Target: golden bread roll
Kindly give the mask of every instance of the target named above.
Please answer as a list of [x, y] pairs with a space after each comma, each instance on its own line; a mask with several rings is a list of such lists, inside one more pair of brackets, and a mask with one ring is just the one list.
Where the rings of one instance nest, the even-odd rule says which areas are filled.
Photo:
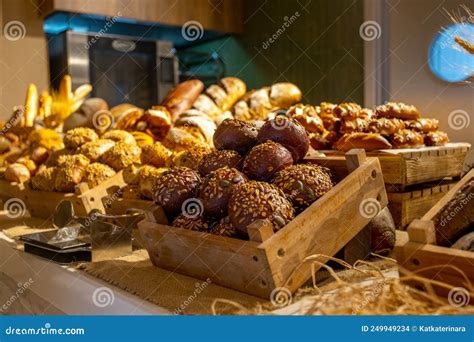
[[376, 114], [378, 117], [397, 118], [405, 120], [416, 120], [420, 118], [420, 114], [416, 107], [412, 105], [408, 105], [400, 102], [388, 102], [388, 103], [376, 107]]
[[439, 127], [439, 122], [437, 119], [431, 118], [419, 118], [419, 119], [411, 121], [408, 122], [407, 127], [408, 128], [412, 130], [413, 130], [426, 133], [428, 132], [437, 131]]
[[159, 142], [155, 142], [154, 144], [148, 145], [143, 146], [142, 149], [140, 159], [141, 157], [141, 163], [144, 164], [151, 165], [157, 167], [163, 167], [167, 165], [172, 153], [169, 149], [166, 148], [163, 144]]
[[288, 108], [292, 105], [300, 101], [302, 97], [301, 91], [295, 84], [287, 82], [274, 83], [270, 88], [269, 95], [272, 106], [282, 108]]
[[82, 127], [78, 127], [67, 131], [64, 137], [63, 141], [66, 148], [72, 149], [76, 149], [85, 143], [98, 140], [99, 137], [95, 131], [89, 128]]
[[30, 179], [31, 175], [29, 169], [24, 165], [20, 163], [15, 163], [8, 165], [6, 169], [5, 170], [4, 176], [7, 181], [11, 182], [22, 183], [29, 179]]
[[347, 151], [351, 149], [356, 148], [364, 149], [368, 151], [383, 149], [388, 149], [392, 146], [389, 141], [379, 134], [373, 133], [352, 133], [350, 134], [346, 134], [339, 139], [333, 146], [333, 148], [343, 151]]
[[339, 129], [340, 134], [352, 133], [357, 132], [364, 132], [368, 129], [369, 123], [370, 122], [366, 119], [362, 118], [354, 118], [356, 119], [347, 120], [343, 120]]
[[98, 161], [103, 154], [115, 145], [115, 141], [108, 139], [98, 139], [98, 140], [90, 142], [84, 144], [79, 148], [79, 152], [85, 156], [92, 161]]
[[116, 171], [121, 170], [134, 163], [140, 163], [140, 159], [141, 149], [135, 144], [129, 144], [121, 141], [116, 143], [113, 147], [109, 149], [101, 156], [100, 160], [111, 167]]
[[448, 143], [449, 139], [447, 133], [442, 131], [435, 131], [431, 132], [425, 133], [424, 140], [425, 145], [430, 146], [442, 146]]
[[228, 109], [230, 109], [241, 97], [245, 95], [247, 88], [245, 82], [244, 82], [238, 78], [234, 77], [226, 77], [219, 81], [220, 85], [224, 88], [227, 94], [228, 100], [231, 105]]
[[149, 135], [153, 137], [154, 140], [162, 140], [166, 135], [170, 129], [172, 124], [172, 120], [170, 112], [165, 107], [161, 106], [153, 106], [153, 108], [146, 111], [144, 115], [140, 119], [136, 126], [137, 130], [142, 131]]
[[383, 117], [381, 118], [371, 120], [368, 126], [368, 131], [374, 133], [378, 133], [382, 135], [392, 135], [400, 130], [405, 129], [405, 121], [395, 118], [385, 118]]
[[216, 104], [209, 96], [205, 94], [202, 94], [198, 96], [196, 100], [193, 104], [193, 108], [198, 110], [208, 115], [213, 120], [223, 113], [222, 112], [222, 111]]
[[97, 186], [103, 182], [116, 174], [116, 172], [110, 167], [104, 164], [95, 162], [88, 165], [86, 169], [85, 174], [82, 181], [88, 184], [89, 188], [91, 189]]
[[391, 142], [394, 148], [398, 149], [407, 148], [415, 148], [420, 147], [424, 145], [424, 139], [423, 135], [415, 131], [404, 129], [395, 133], [391, 138]]
[[113, 140], [111, 141], [118, 142], [123, 142], [127, 144], [133, 145], [137, 143], [136, 142], [132, 134], [129, 132], [122, 130], [111, 130], [102, 135], [101, 139]]
[[75, 186], [81, 182], [83, 177], [85, 174], [86, 169], [90, 162], [88, 158], [80, 154], [75, 155], [65, 156], [60, 157], [58, 171], [55, 180], [55, 190], [61, 192], [74, 192]]
[[322, 120], [319, 116], [315, 107], [310, 105], [296, 104], [288, 109], [287, 115], [288, 115], [298, 122], [305, 128], [307, 132], [312, 133], [318, 133], [322, 134], [325, 130], [325, 128]]
[[37, 172], [33, 178], [32, 176], [30, 184], [32, 188], [36, 190], [50, 191], [54, 191], [55, 186], [55, 182], [58, 171], [58, 167], [49, 167], [41, 166]]

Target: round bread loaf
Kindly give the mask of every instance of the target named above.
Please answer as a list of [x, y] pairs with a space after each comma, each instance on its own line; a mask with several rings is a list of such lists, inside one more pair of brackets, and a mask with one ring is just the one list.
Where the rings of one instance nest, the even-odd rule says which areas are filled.
[[263, 219], [269, 219], [277, 230], [281, 228], [294, 218], [294, 210], [291, 204], [285, 197], [282, 191], [274, 186], [265, 182], [249, 181], [235, 189], [230, 199], [228, 208], [229, 216], [232, 225], [242, 232], [247, 234], [247, 227], [256, 220]]
[[288, 166], [293, 164], [293, 159], [290, 151], [280, 144], [272, 141], [268, 141], [264, 143], [253, 147], [245, 158], [243, 165], [243, 172], [251, 179], [262, 181], [271, 181], [275, 173], [283, 169]]
[[197, 231], [206, 232], [209, 230], [209, 224], [204, 218], [199, 216], [197, 217], [192, 217], [182, 214], [180, 214], [180, 215], [176, 217], [172, 224], [173, 227], [177, 227], [185, 229]]
[[247, 182], [247, 177], [236, 169], [225, 167], [212, 172], [204, 179], [200, 189], [199, 197], [203, 203], [204, 213], [207, 217], [218, 218], [228, 215], [227, 214], [228, 203], [230, 198], [237, 185]]
[[200, 174], [204, 176], [223, 167], [227, 167], [234, 168], [238, 170], [241, 170], [243, 158], [241, 156], [238, 152], [231, 150], [214, 150], [204, 156], [199, 165], [198, 169]]
[[246, 153], [249, 150], [257, 143], [258, 130], [253, 124], [235, 119], [227, 119], [220, 124], [215, 131], [213, 139], [215, 147], [220, 150], [234, 150], [242, 154]]
[[182, 212], [182, 207], [185, 201], [196, 196], [200, 185], [200, 178], [198, 173], [188, 168], [174, 168], [165, 172], [158, 178], [157, 178], [153, 187], [153, 198], [156, 204], [162, 206], [169, 218], [177, 215]]

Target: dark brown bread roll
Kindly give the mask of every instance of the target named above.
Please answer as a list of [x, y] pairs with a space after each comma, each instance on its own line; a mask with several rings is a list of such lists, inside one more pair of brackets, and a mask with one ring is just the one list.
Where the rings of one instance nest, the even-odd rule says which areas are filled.
[[222, 122], [215, 131], [213, 139], [215, 147], [220, 150], [234, 150], [242, 154], [244, 154], [254, 146], [257, 142], [258, 130], [253, 124], [235, 119], [229, 119]]
[[169, 218], [173, 217], [182, 212], [183, 203], [188, 199], [196, 197], [200, 184], [201, 180], [197, 172], [187, 168], [173, 168], [164, 173], [159, 177], [157, 178], [153, 187], [153, 198], [156, 204], [162, 206]]
[[199, 197], [202, 202], [204, 210], [205, 217], [219, 218], [227, 215], [228, 202], [233, 192], [237, 186], [244, 183], [248, 180], [246, 176], [237, 170], [231, 168], [225, 167], [210, 173], [204, 180], [200, 188]]
[[304, 158], [308, 151], [310, 143], [309, 142], [309, 138], [304, 127], [297, 122], [289, 118], [285, 115], [278, 115], [273, 119], [266, 121], [259, 131], [258, 135], [258, 139], [261, 144], [267, 141], [273, 141], [282, 145], [291, 152], [292, 157], [295, 162]]
[[415, 148], [420, 147], [424, 145], [424, 139], [423, 135], [417, 132], [406, 129], [396, 132], [391, 138], [391, 142], [394, 148], [398, 149], [409, 148]]
[[339, 139], [333, 146], [333, 148], [343, 151], [347, 151], [354, 148], [361, 148], [369, 151], [381, 149], [388, 149], [392, 147], [392, 145], [384, 137], [379, 134], [371, 133], [352, 133], [350, 134], [346, 134]]
[[166, 95], [161, 104], [162, 106], [166, 107], [171, 114], [174, 121], [180, 114], [191, 108], [198, 96], [202, 93], [204, 89], [204, 85], [201, 81], [197, 80], [189, 80], [179, 84]]
[[442, 146], [448, 143], [449, 139], [447, 133], [446, 133], [442, 131], [435, 131], [431, 132], [425, 133], [424, 140], [425, 145], [430, 146]]
[[289, 166], [276, 174], [273, 184], [283, 191], [285, 195], [292, 203], [295, 208], [299, 210], [303, 210], [331, 189], [333, 185], [330, 176], [329, 170], [320, 166], [312, 164], [301, 164]]
[[294, 218], [294, 210], [291, 204], [285, 197], [282, 191], [274, 186], [265, 182], [249, 181], [236, 189], [232, 195], [229, 204], [229, 215], [232, 225], [242, 232], [247, 234], [247, 227], [256, 220], [263, 219], [267, 219], [271, 221], [275, 229], [279, 229], [286, 225], [291, 220]]
[[231, 150], [214, 150], [204, 156], [199, 165], [198, 169], [201, 175], [204, 176], [223, 167], [227, 167], [234, 168], [241, 171], [242, 166], [243, 158], [238, 152]]
[[243, 168], [243, 172], [251, 179], [262, 181], [271, 181], [275, 173], [283, 169], [288, 166], [293, 164], [293, 159], [290, 151], [280, 144], [272, 141], [268, 141], [264, 143], [253, 147], [244, 159]]
[[209, 233], [216, 235], [234, 238], [243, 239], [249, 239], [243, 233], [235, 228], [230, 221], [230, 219], [228, 216], [223, 218], [217, 222], [209, 228]]
[[199, 216], [197, 217], [192, 217], [182, 214], [181, 214], [175, 218], [172, 223], [172, 226], [195, 231], [206, 232], [209, 230], [209, 224], [204, 218]]
[[369, 223], [368, 226], [371, 232], [371, 252], [383, 255], [387, 255], [389, 251], [393, 249], [395, 245], [396, 233], [396, 228], [394, 223], [393, 218], [387, 206], [379, 212]]

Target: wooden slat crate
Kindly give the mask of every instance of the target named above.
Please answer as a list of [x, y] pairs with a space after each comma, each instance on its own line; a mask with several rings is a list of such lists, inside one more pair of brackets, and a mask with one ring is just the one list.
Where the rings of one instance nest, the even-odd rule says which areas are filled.
[[[377, 151], [367, 152], [367, 156], [379, 158], [387, 189], [387, 191], [403, 191], [406, 186], [438, 180], [448, 177], [459, 177], [462, 172], [465, 158], [471, 147], [470, 143], [449, 143], [444, 146], [424, 147], [413, 149], [390, 149]], [[336, 151], [321, 151], [328, 155], [332, 155], [340, 153]]]
[[398, 229], [405, 229], [407, 225], [415, 219], [418, 219], [422, 217], [457, 183], [449, 180], [438, 185], [430, 184], [430, 183], [417, 186], [417, 189], [403, 192], [387, 192], [388, 200], [389, 201], [388, 206], [393, 217], [395, 224]]
[[294, 292], [311, 277], [313, 266], [315, 271], [321, 268], [306, 257], [321, 253], [319, 260], [324, 263], [361, 233], [371, 218], [361, 212], [361, 206], [369, 201], [376, 204], [381, 210], [388, 204], [379, 162], [377, 158], [365, 158], [363, 151], [349, 151], [345, 158], [311, 158], [306, 161], [329, 167], [340, 181], [332, 189], [279, 231], [273, 233], [273, 226], [267, 221], [258, 221], [248, 227], [250, 241], [246, 241], [168, 226], [160, 222], [142, 221], [138, 225], [142, 237], [154, 265], [204, 280], [209, 278], [214, 283], [267, 299], [281, 290]]
[[4, 180], [0, 180], [0, 197], [4, 202], [10, 198], [17, 198], [23, 201], [30, 215], [34, 217], [45, 218], [50, 218], [53, 214], [56, 207], [62, 200], [70, 200], [73, 204], [76, 214], [81, 216], [85, 216], [93, 209], [98, 209], [105, 213], [103, 202], [103, 198], [110, 198], [118, 195], [117, 191], [126, 184], [123, 179], [122, 172], [118, 173], [90, 190], [86, 183], [77, 184], [75, 193], [64, 193], [49, 191], [34, 190], [30, 188], [28, 184], [21, 184], [11, 183]]
[[[474, 180], [474, 170], [471, 170], [461, 181], [450, 189], [421, 219], [415, 220], [408, 226], [407, 232], [397, 231], [397, 240], [395, 250], [397, 261], [402, 270], [408, 270], [408, 272], [415, 272], [429, 279], [444, 282], [456, 287], [462, 287], [470, 292], [470, 299], [474, 300], [474, 252], [455, 249], [436, 245], [436, 234], [434, 220], [436, 216], [462, 187], [469, 181]], [[441, 294], [447, 296], [449, 293], [448, 289], [439, 287], [435, 289]], [[458, 271], [454, 268], [456, 268], [464, 272], [464, 276]]]

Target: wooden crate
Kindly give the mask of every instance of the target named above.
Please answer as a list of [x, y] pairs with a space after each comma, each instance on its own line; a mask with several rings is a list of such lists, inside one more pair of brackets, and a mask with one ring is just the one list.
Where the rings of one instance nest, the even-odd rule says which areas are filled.
[[105, 213], [103, 202], [103, 198], [111, 198], [118, 195], [118, 190], [126, 184], [123, 179], [122, 172], [118, 173], [90, 190], [86, 183], [77, 184], [75, 193], [63, 193], [50, 191], [34, 190], [30, 188], [28, 184], [21, 184], [11, 183], [4, 180], [0, 180], [0, 197], [4, 202], [10, 198], [17, 198], [23, 201], [30, 215], [34, 217], [45, 218], [50, 218], [53, 214], [56, 207], [62, 200], [70, 200], [73, 204], [76, 214], [82, 216], [86, 215], [93, 209], [98, 209]]
[[[469, 143], [449, 143], [444, 146], [424, 147], [413, 149], [391, 149], [367, 152], [367, 156], [379, 158], [385, 182], [387, 187], [387, 191], [403, 191], [406, 186], [438, 180], [448, 177], [459, 177], [462, 173], [464, 161], [471, 146]], [[322, 151], [327, 155], [332, 155], [341, 153], [337, 151]]]
[[[319, 261], [325, 263], [329, 256], [333, 256], [364, 230], [371, 217], [362, 214], [361, 205], [369, 201], [376, 204], [381, 209], [388, 204], [379, 162], [377, 158], [365, 158], [365, 152], [359, 151], [348, 151], [345, 159], [337, 158], [311, 158], [306, 161], [328, 166], [340, 181], [337, 185], [284, 227], [275, 233], [271, 224], [267, 221], [258, 221], [249, 226], [250, 241], [246, 241], [173, 227], [147, 220], [141, 221], [138, 226], [142, 237], [154, 265], [204, 280], [209, 279], [214, 283], [264, 298], [268, 298], [280, 290], [293, 292], [311, 277], [313, 266], [315, 271], [321, 267], [306, 258], [311, 255], [320, 254]], [[369, 242], [365, 241], [364, 246], [370, 248]]]
[[388, 206], [392, 215], [397, 228], [404, 230], [408, 224], [414, 220], [422, 217], [458, 182], [450, 181], [446, 181], [436, 185], [430, 183], [416, 186], [416, 189], [403, 192], [389, 192], [387, 188], [388, 202], [389, 200]]
[[[471, 300], [474, 299], [474, 252], [459, 250], [436, 245], [436, 236], [434, 220], [435, 217], [453, 197], [459, 189], [463, 187], [466, 183], [474, 178], [474, 170], [472, 170], [459, 182], [454, 186], [420, 219], [413, 221], [408, 227], [406, 232], [397, 231], [397, 238], [395, 250], [397, 260], [403, 274], [408, 274], [414, 272], [429, 279], [444, 282], [456, 287], [462, 287], [470, 291]], [[441, 287], [435, 288], [440, 294], [445, 295], [449, 293], [448, 289]], [[464, 271], [466, 278], [458, 271], [454, 268]]]

